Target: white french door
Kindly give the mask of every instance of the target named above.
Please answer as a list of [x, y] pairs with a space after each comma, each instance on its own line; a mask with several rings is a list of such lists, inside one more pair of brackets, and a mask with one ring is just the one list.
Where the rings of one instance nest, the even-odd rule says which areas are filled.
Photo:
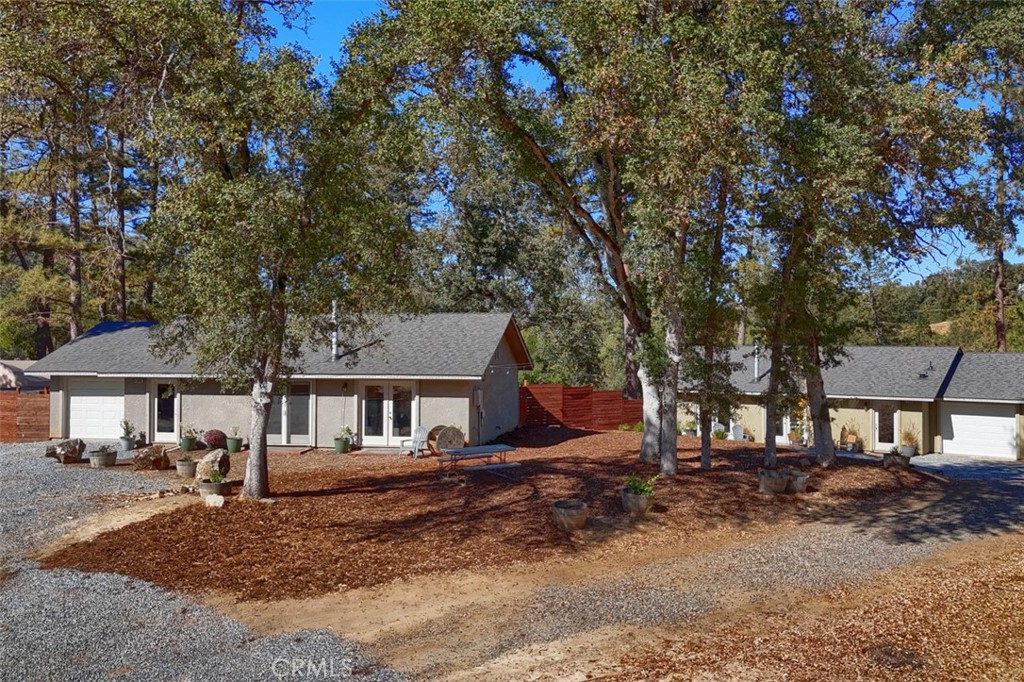
[[157, 380], [152, 383], [152, 392], [154, 405], [153, 409], [152, 442], [164, 443], [166, 442], [177, 443], [179, 439], [180, 405], [180, 398], [176, 383], [172, 381], [161, 381]]
[[416, 425], [416, 395], [415, 384], [411, 382], [365, 382], [361, 388], [361, 413], [362, 417], [360, 441], [363, 446], [398, 447], [402, 439], [411, 438]]
[[897, 425], [899, 421], [899, 411], [895, 403], [879, 402], [874, 404], [874, 447], [875, 451], [888, 450], [897, 444], [898, 440]]
[[278, 445], [311, 445], [312, 389], [309, 382], [292, 382], [283, 395], [275, 395], [272, 402], [268, 425], [267, 439], [269, 444]]

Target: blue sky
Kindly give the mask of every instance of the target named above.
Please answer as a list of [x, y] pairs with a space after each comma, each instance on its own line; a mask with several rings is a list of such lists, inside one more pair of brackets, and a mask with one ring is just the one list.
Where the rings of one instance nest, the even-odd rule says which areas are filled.
[[276, 16], [271, 16], [271, 21], [278, 25], [278, 41], [298, 44], [320, 59], [317, 71], [323, 76], [328, 77], [334, 72], [330, 62], [338, 58], [340, 43], [353, 24], [372, 15], [380, 8], [380, 3], [375, 0], [312, 0], [308, 25], [304, 31], [300, 28], [289, 29], [279, 25]]
[[[353, 24], [372, 15], [382, 6], [377, 0], [312, 0], [308, 24], [304, 29], [300, 27], [288, 29], [278, 24], [278, 40], [283, 43], [293, 43], [301, 46], [319, 59], [317, 70], [322, 77], [330, 79], [333, 73], [332, 61], [339, 57], [340, 43]], [[981, 258], [973, 246], [959, 235], [948, 238], [932, 256], [919, 263], [909, 263], [898, 266], [897, 277], [902, 283], [911, 283], [941, 269], [954, 267], [959, 258], [976, 259]], [[1007, 252], [1007, 259], [1013, 262], [1024, 262], [1024, 256]]]

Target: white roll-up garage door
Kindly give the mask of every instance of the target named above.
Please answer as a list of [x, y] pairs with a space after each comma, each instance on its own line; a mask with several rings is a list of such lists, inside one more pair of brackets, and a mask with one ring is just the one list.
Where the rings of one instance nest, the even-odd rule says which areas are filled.
[[121, 434], [120, 423], [124, 416], [124, 379], [114, 379], [70, 378], [68, 382], [69, 408], [69, 435], [74, 438], [93, 439], [117, 439]]
[[947, 401], [942, 404], [941, 432], [943, 444], [943, 453], [948, 454], [1017, 459], [1016, 405], [994, 403], [975, 403]]

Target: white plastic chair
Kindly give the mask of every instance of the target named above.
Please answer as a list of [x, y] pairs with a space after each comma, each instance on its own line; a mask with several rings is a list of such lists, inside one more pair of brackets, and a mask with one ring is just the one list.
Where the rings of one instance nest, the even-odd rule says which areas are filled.
[[412, 438], [400, 440], [400, 453], [408, 450], [414, 459], [418, 459], [420, 452], [428, 449], [427, 441], [429, 431], [426, 426], [421, 425], [415, 429]]

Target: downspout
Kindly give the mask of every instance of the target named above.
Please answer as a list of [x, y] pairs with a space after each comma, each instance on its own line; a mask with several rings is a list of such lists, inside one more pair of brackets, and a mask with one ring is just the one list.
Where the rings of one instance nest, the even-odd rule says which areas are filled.
[[335, 362], [338, 356], [338, 330], [337, 307], [336, 300], [332, 302], [332, 326], [333, 324], [331, 335], [331, 361]]

